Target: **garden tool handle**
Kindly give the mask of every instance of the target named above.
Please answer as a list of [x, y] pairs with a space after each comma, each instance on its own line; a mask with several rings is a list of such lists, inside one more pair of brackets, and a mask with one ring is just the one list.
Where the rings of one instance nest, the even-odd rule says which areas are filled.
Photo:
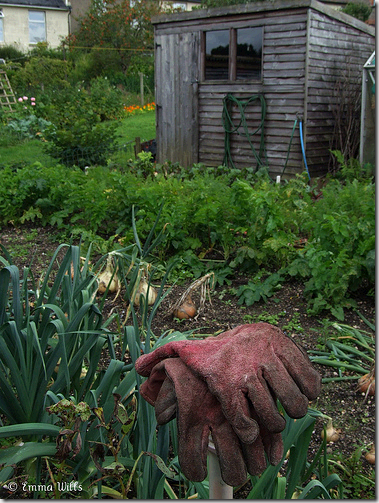
[[219, 461], [214, 444], [213, 445], [211, 434], [209, 438], [208, 449], [208, 463], [209, 485], [209, 499], [233, 499], [233, 487], [226, 484], [223, 480], [221, 476], [220, 464]]

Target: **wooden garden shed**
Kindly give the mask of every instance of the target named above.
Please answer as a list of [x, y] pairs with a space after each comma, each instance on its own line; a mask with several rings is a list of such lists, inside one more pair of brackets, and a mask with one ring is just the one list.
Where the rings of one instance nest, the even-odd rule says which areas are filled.
[[240, 167], [267, 165], [273, 178], [278, 175], [290, 176], [308, 169], [312, 177], [322, 175], [328, 170], [331, 142], [335, 129], [335, 115], [341, 95], [341, 83], [348, 84], [348, 88], [361, 89], [362, 67], [375, 48], [375, 28], [315, 0], [268, 0], [259, 2], [153, 17], [155, 30], [156, 120], [157, 162], [179, 162], [183, 167], [202, 162], [208, 166], [230, 165]]

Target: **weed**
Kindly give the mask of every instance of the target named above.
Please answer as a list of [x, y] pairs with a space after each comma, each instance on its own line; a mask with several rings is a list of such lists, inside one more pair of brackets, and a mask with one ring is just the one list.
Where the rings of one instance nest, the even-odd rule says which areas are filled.
[[338, 474], [343, 482], [344, 492], [344, 498], [349, 499], [375, 499], [375, 472], [374, 468], [368, 468], [363, 461], [363, 455], [367, 448], [365, 445], [357, 446], [350, 457], [347, 457], [337, 452], [332, 455], [329, 460], [329, 466], [332, 471]]

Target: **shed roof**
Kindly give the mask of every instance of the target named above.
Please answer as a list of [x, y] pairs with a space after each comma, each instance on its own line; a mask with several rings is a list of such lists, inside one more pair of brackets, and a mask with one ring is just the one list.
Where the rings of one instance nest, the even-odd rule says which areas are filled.
[[50, 9], [69, 10], [69, 8], [66, 4], [64, 0], [0, 0], [0, 6], [8, 6], [33, 7], [37, 8]]
[[225, 16], [231, 17], [235, 15], [252, 14], [257, 14], [272, 11], [289, 10], [303, 8], [311, 8], [339, 21], [356, 28], [371, 35], [375, 35], [375, 29], [363, 22], [349, 15], [339, 11], [316, 0], [267, 0], [263, 1], [258, 1], [244, 4], [240, 4], [224, 7], [219, 7], [195, 10], [181, 13], [163, 14], [153, 17], [152, 22], [155, 26], [164, 23], [185, 23], [199, 19], [215, 18]]

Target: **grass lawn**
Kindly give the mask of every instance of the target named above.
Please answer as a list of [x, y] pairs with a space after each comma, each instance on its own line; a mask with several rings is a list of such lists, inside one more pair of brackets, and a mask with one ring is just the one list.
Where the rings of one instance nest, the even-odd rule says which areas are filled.
[[[4, 145], [0, 146], [0, 166], [22, 163], [28, 163], [39, 162], [45, 166], [52, 166], [57, 163], [56, 159], [52, 158], [44, 152], [43, 143], [37, 140], [23, 141], [14, 145]], [[122, 144], [134, 141], [136, 137], [140, 137], [141, 141], [147, 141], [155, 138], [155, 111], [149, 111], [131, 116], [119, 121], [118, 133], [120, 136], [117, 143]]]
[[130, 116], [122, 120], [119, 127], [118, 132], [122, 137], [121, 142], [130, 141], [134, 141], [136, 137], [140, 137], [141, 141], [145, 141], [153, 139], [156, 137], [155, 126], [155, 111], [148, 111], [150, 112], [139, 113]]
[[53, 166], [57, 161], [44, 152], [43, 147], [43, 143], [39, 140], [35, 140], [23, 141], [18, 144], [4, 147], [0, 147], [0, 166], [5, 165], [26, 163], [33, 162], [39, 162], [46, 166]]

